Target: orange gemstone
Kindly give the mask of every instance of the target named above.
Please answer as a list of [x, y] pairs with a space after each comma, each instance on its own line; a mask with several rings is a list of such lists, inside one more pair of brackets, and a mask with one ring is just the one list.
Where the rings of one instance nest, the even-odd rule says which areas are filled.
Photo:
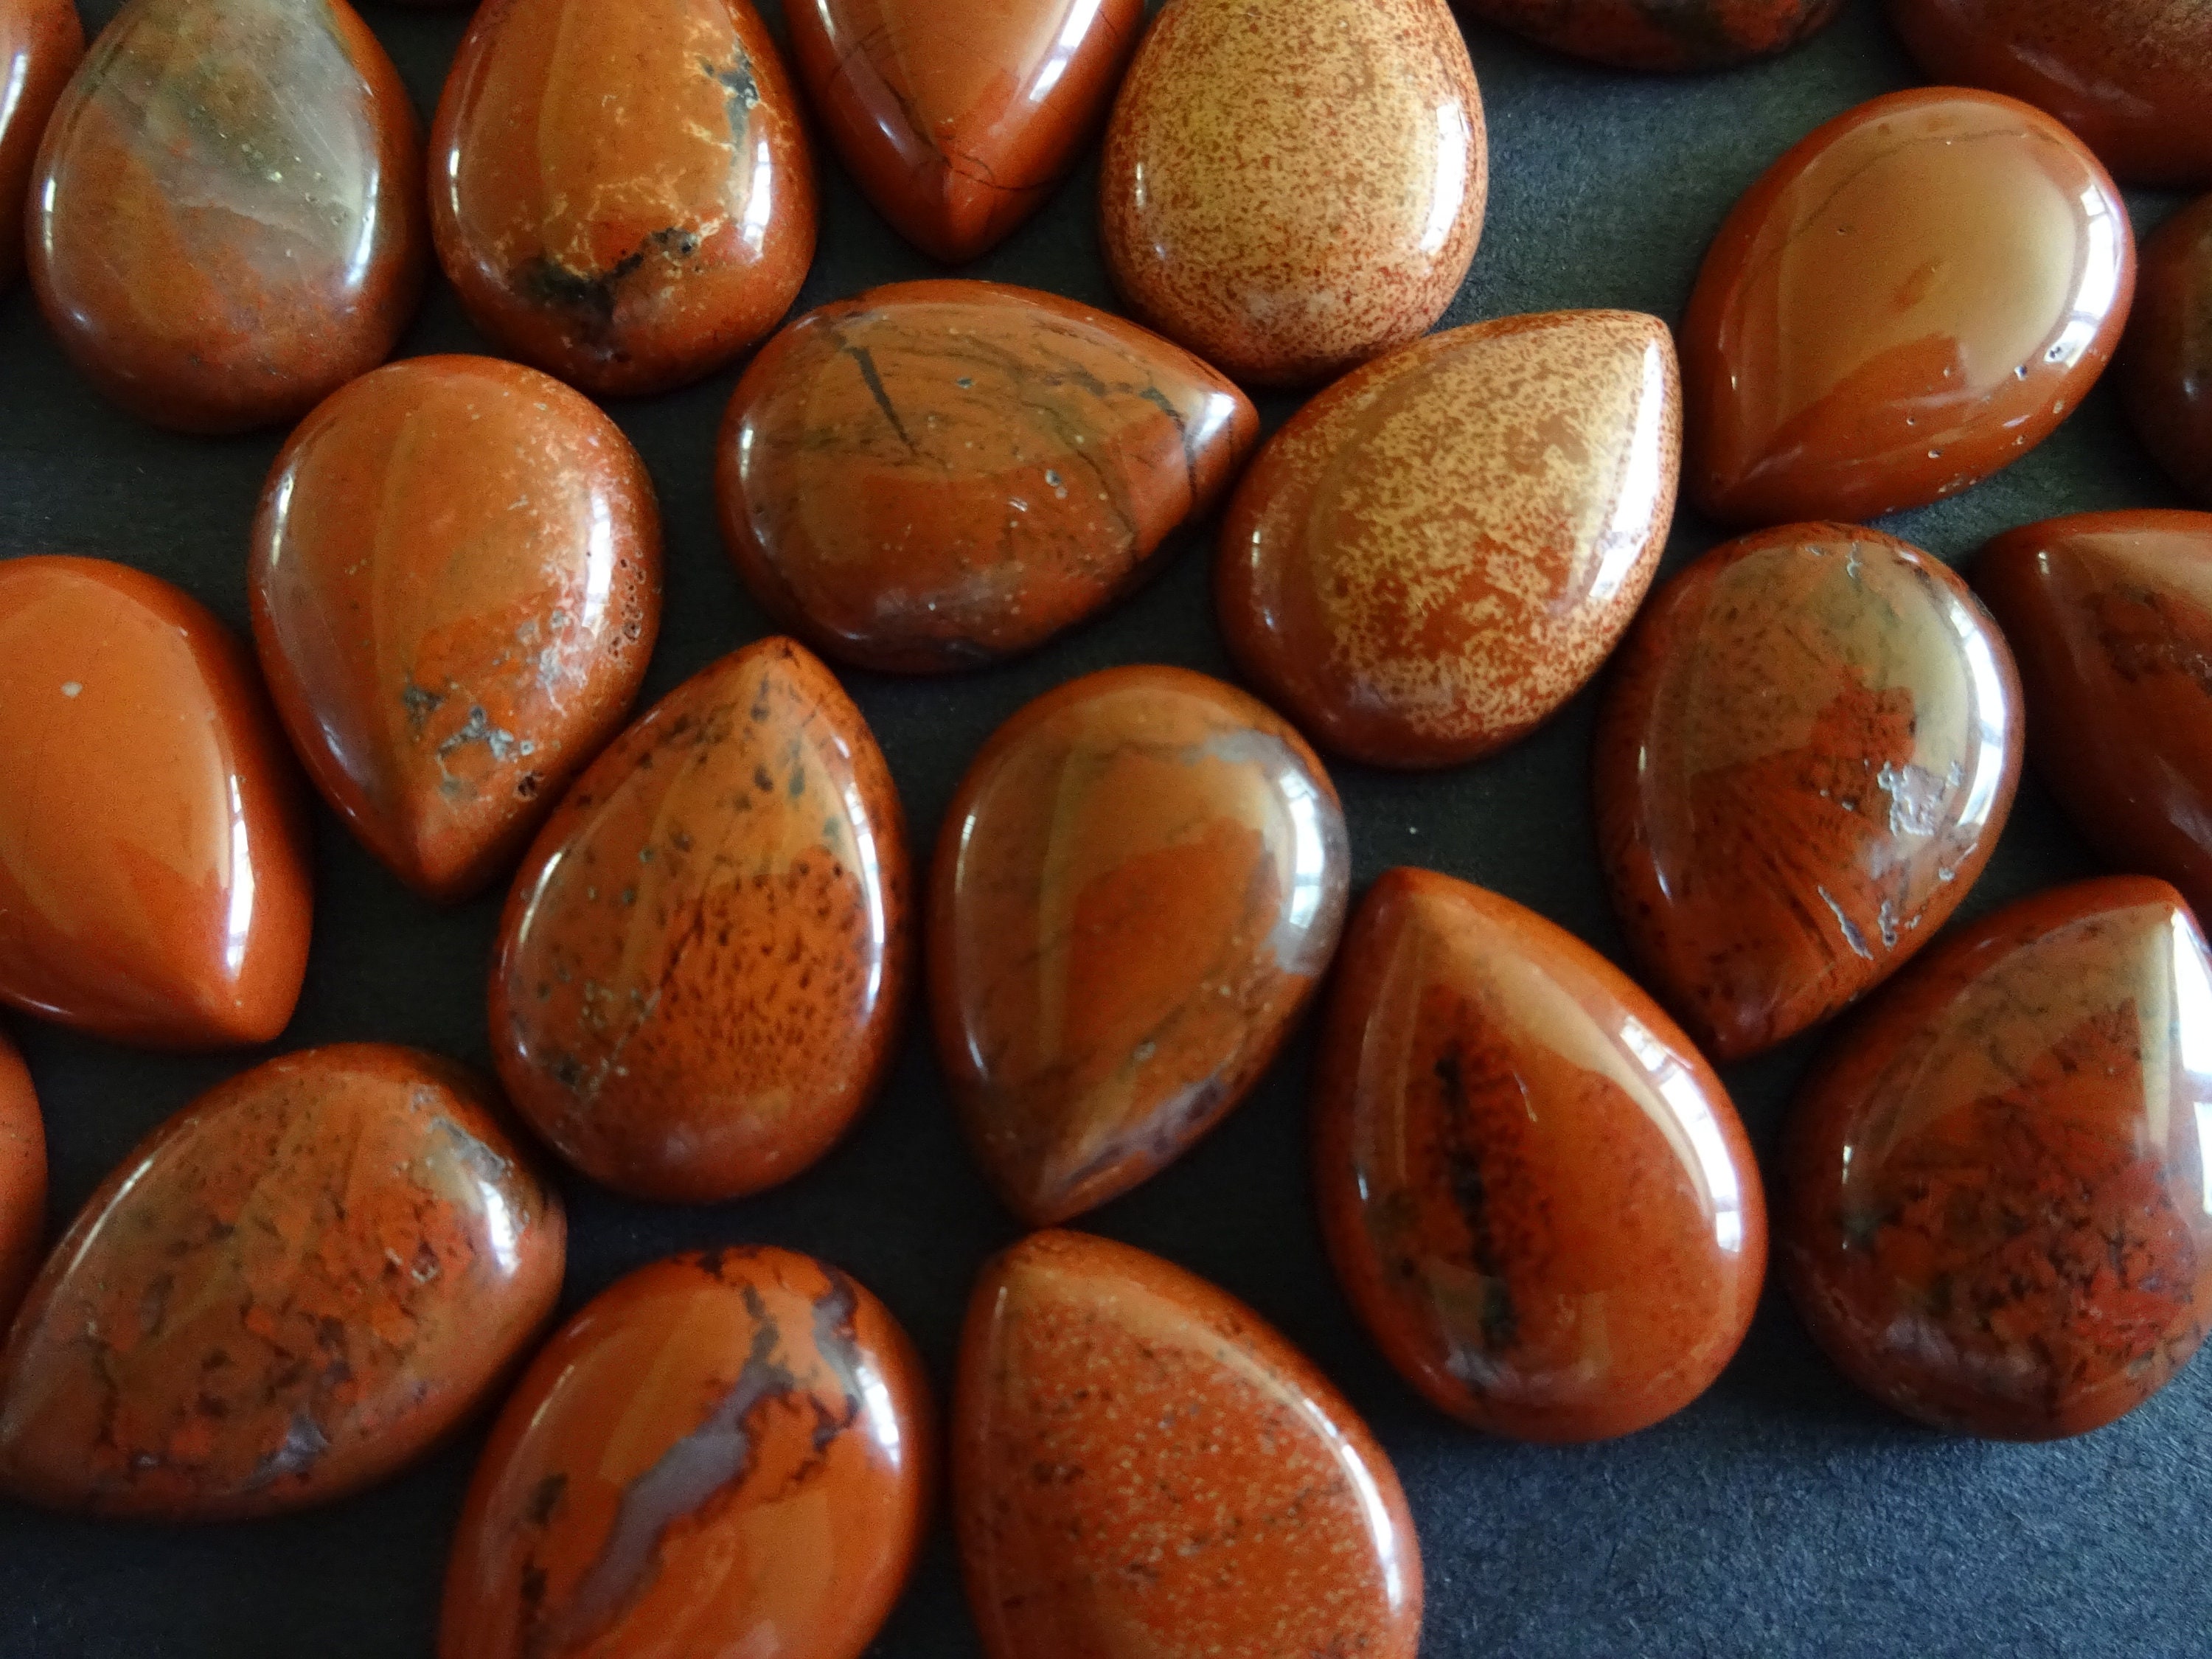
[[46, 1218], [47, 1166], [43, 1124], [30, 1074], [6, 1035], [0, 1031], [0, 1334], [4, 1334], [40, 1263]]
[[1807, 39], [1835, 18], [1842, 0], [1463, 0], [1468, 14], [1503, 26], [1558, 50], [1617, 67], [1650, 71], [1693, 71], [1720, 68], [1785, 51]]
[[83, 55], [84, 36], [74, 0], [0, 0], [0, 292], [4, 292], [21, 270], [25, 247], [15, 228], [21, 222], [38, 149], [51, 113]]

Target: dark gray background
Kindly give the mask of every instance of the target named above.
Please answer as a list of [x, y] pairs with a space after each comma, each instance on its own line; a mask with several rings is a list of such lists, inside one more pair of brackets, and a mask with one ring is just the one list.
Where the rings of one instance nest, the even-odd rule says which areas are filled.
[[[1771, 1291], [1742, 1354], [1707, 1397], [1626, 1443], [1550, 1450], [1478, 1437], [1420, 1404], [1365, 1340], [1328, 1271], [1310, 1207], [1303, 1127], [1310, 1042], [1301, 1038], [1226, 1125], [1178, 1164], [1084, 1224], [1167, 1255], [1250, 1302], [1340, 1382], [1396, 1460], [1423, 1535], [1431, 1659], [1497, 1655], [2172, 1655], [2212, 1652], [2212, 1580], [2201, 1529], [2212, 1511], [2212, 1365], [2198, 1364], [2141, 1412], [2084, 1440], [2043, 1448], [1978, 1443], [1921, 1431], [1858, 1396], [1818, 1355], [1779, 1294]], [[1493, 193], [1475, 268], [1446, 323], [1564, 307], [1628, 307], [1678, 318], [1707, 240], [1734, 200], [1790, 143], [1834, 112], [1917, 78], [1870, 0], [1853, 0], [1838, 25], [1790, 58], [1718, 77], [1650, 79], [1594, 70], [1468, 25], [1488, 107]], [[450, 1531], [482, 1429], [378, 1492], [297, 1518], [197, 1530], [88, 1525], [0, 1504], [0, 1654], [362, 1659], [428, 1652]], [[565, 1179], [574, 1228], [564, 1312], [635, 1265], [685, 1246], [760, 1240], [817, 1252], [854, 1270], [908, 1324], [943, 1389], [974, 1268], [1018, 1231], [969, 1167], [917, 1018], [886, 1093], [839, 1151], [781, 1190], [717, 1208], [650, 1208]], [[248, 520], [282, 433], [216, 442], [166, 435], [106, 405], [66, 367], [21, 285], [0, 302], [0, 556], [59, 550], [122, 559], [183, 585], [243, 630]], [[1439, 775], [1401, 776], [1338, 765], [1360, 885], [1395, 863], [1422, 863], [1506, 892], [1620, 957], [1594, 854], [1585, 783], [1592, 699], [1585, 694], [1546, 731], [1491, 763]], [[442, 915], [410, 896], [319, 811], [316, 942], [303, 1000], [281, 1048], [363, 1038], [407, 1042], [487, 1064], [483, 986], [499, 895]], [[1121, 611], [1014, 667], [947, 680], [845, 676], [884, 747], [924, 858], [958, 772], [995, 724], [1047, 688], [1109, 663], [1157, 659], [1228, 674], [1209, 599], [1206, 542], [1194, 535], [1155, 585]], [[666, 513], [667, 606], [648, 697], [767, 628], [721, 552], [712, 510], [711, 449], [734, 368], [683, 392], [612, 409], [649, 464]], [[153, 1058], [10, 1018], [40, 1087], [52, 1143], [55, 1230], [142, 1135], [206, 1086], [259, 1057]], [[1884, 526], [1957, 562], [1998, 530], [2067, 511], [2180, 504], [2100, 391], [2039, 451], [1962, 498]], [[1095, 167], [971, 272], [1110, 305], [1093, 227]], [[821, 248], [801, 308], [936, 269], [890, 231], [824, 151]], [[2094, 867], [2033, 777], [1967, 914]], [[977, 1653], [942, 1527], [910, 1593], [872, 1652], [887, 1659], [945, 1659]], [[465, 14], [367, 6], [427, 120]], [[1727, 1076], [1763, 1156], [1812, 1048], [1804, 1040]], [[438, 283], [400, 355], [484, 348]], [[1668, 551], [1670, 570], [1718, 538], [1686, 516]], [[2140, 234], [2177, 199], [2133, 198]], [[106, 22], [115, 0], [86, 0], [88, 28]], [[1262, 400], [1272, 428], [1295, 404]]]

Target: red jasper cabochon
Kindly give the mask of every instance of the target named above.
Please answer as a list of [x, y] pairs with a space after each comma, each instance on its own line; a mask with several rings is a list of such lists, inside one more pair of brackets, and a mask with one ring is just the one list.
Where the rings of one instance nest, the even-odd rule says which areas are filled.
[[19, 1303], [39, 1266], [46, 1220], [47, 1163], [43, 1123], [29, 1072], [4, 1032], [0, 1032], [0, 1335], [4, 1335]]
[[0, 292], [5, 292], [21, 270], [25, 247], [15, 228], [21, 224], [37, 150], [52, 112], [83, 55], [84, 36], [74, 0], [0, 0], [0, 86], [10, 89], [0, 104]]
[[2142, 246], [2138, 289], [2117, 371], [2128, 413], [2139, 439], [2198, 506], [2212, 507], [2212, 198], [2207, 196], [2172, 216]]
[[1461, 0], [1467, 14], [1501, 25], [1556, 49], [1620, 68], [1658, 71], [1711, 70], [1782, 52], [1806, 40], [1835, 17], [1842, 0]]

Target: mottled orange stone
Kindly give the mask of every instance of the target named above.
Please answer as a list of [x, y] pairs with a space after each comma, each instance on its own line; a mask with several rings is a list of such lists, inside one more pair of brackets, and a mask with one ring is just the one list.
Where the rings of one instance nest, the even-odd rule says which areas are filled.
[[2116, 372], [2129, 416], [2142, 442], [2199, 506], [2212, 507], [2212, 197], [2205, 197], [2174, 214], [2142, 245], [2139, 283]]
[[1753, 1155], [1724, 1087], [1682, 1031], [1628, 978], [1573, 935], [1502, 896], [1429, 871], [1387, 871], [1359, 907], [1336, 969], [1315, 1101], [1316, 1187], [1330, 1253], [1353, 1305], [1398, 1370], [1438, 1407], [1489, 1431], [1541, 1442], [1588, 1441], [1628, 1434], [1676, 1413], [1708, 1389], [1739, 1347], [1757, 1306], [1767, 1257], [1765, 1200]]
[[905, 1334], [876, 1297], [837, 1268], [787, 1249], [739, 1246], [672, 1258], [632, 1272], [585, 1306], [541, 1352], [504, 1408], [471, 1486], [447, 1581], [440, 1659], [646, 1659], [646, 1656], [743, 1656], [744, 1659], [859, 1659], [898, 1597], [929, 1524], [935, 1449], [927, 1379]]
[[470, 896], [511, 861], [568, 781], [615, 735], [643, 678], [657, 631], [660, 602], [660, 527], [650, 477], [619, 428], [586, 398], [539, 372], [489, 358], [435, 356], [390, 365], [353, 383], [321, 404], [287, 443], [265, 484], [253, 531], [250, 571], [255, 640], [277, 709], [324, 797], [374, 854], [417, 891], [443, 902]]
[[106, 395], [143, 418], [185, 431], [222, 434], [294, 417], [387, 356], [416, 307], [427, 264], [420, 138], [406, 91], [380, 45], [344, 0], [131, 0], [97, 39], [55, 109], [37, 159], [27, 225], [29, 270], [47, 321], [72, 361]]
[[1621, 653], [1602, 708], [1594, 747], [1594, 800], [1601, 862], [1626, 933], [1650, 981], [1717, 1058], [1737, 1060], [1780, 1042], [1836, 1012], [1893, 972], [1934, 936], [1971, 889], [1995, 848], [2014, 799], [2024, 739], [2020, 684], [2007, 644], [1961, 580], [1932, 556], [1874, 531], [1839, 525], [1796, 525], [1753, 534], [1715, 550], [1679, 574], [1650, 602]]
[[0, 294], [11, 285], [22, 268], [24, 246], [17, 229], [22, 220], [36, 154], [49, 117], [84, 53], [84, 36], [74, 0], [0, 0]]
[[178, 588], [119, 564], [81, 557], [0, 560], [0, 1001], [125, 1042], [179, 1048], [247, 1045], [272, 1040], [289, 1023], [306, 969], [312, 902], [307, 835], [292, 767], [247, 653], [210, 612]]
[[46, 1222], [47, 1165], [43, 1123], [29, 1072], [4, 1032], [0, 1032], [0, 1336], [3, 1336], [39, 1265]]
[[2162, 882], [2130, 876], [2085, 882], [2035, 895], [1948, 936], [1838, 1036], [1795, 1107], [1783, 1165], [1790, 1201], [1777, 1238], [1784, 1275], [1812, 1333], [1850, 1377], [1895, 1409], [1940, 1427], [2006, 1439], [2045, 1440], [2089, 1431], [2143, 1404], [2185, 1366], [2212, 1321], [2212, 1211], [2206, 1187], [2212, 1086], [2202, 1040], [2212, 1000], [2212, 957], [2181, 897]]
[[941, 829], [930, 893], [929, 985], [940, 1060], [969, 1139], [994, 1186], [1018, 1214], [1041, 1226], [1080, 1213], [1137, 1185], [1178, 1156], [1239, 1103], [1277, 1053], [1333, 954], [1346, 908], [1350, 850], [1338, 796], [1320, 763], [1288, 723], [1237, 689], [1180, 668], [1127, 665], [1079, 678], [1026, 705], [988, 740], [957, 788]]
[[1154, 20], [1125, 79], [1106, 134], [1101, 186], [1103, 250], [1111, 279], [1136, 316], [1244, 382], [1301, 385], [1330, 378], [1422, 335], [1443, 315], [1469, 269], [1482, 226], [1489, 175], [1482, 99], [1459, 27], [1445, 0], [1176, 0]]
[[2118, 343], [2133, 294], [2136, 252], [2127, 211], [2108, 173], [2077, 138], [2041, 112], [1995, 94], [1940, 88], [1894, 93], [1855, 107], [1814, 131], [1775, 163], [1736, 205], [1709, 251], [1680, 331], [1688, 411], [1687, 494], [1710, 516], [1747, 526], [1820, 519], [1859, 520], [1952, 495], [2016, 459], [2045, 439], [2097, 380]]
[[1556, 49], [1615, 67], [1650, 71], [1692, 71], [1718, 69], [1785, 51], [1805, 40], [1835, 18], [1842, 0], [1462, 0], [1466, 13], [1503, 26]]
[[880, 671], [927, 672], [978, 665], [1034, 648], [1148, 580], [1169, 536], [1214, 506], [1258, 437], [1257, 413], [1233, 385], [1188, 353], [1127, 322], [1048, 294], [981, 282], [939, 281], [892, 285], [812, 311], [781, 332], [750, 364], [729, 406], [719, 445], [717, 483], [725, 538], [750, 587], [779, 621], [829, 654]]
[[1097, 129], [1145, 26], [1145, 0], [963, 0], [954, 27], [941, 0], [790, 0], [785, 12], [795, 66], [833, 146], [878, 209], [917, 247], [949, 264], [971, 260], [988, 250], [1040, 208], [1072, 168], [1080, 149]]
[[1209, 1283], [1141, 1250], [1076, 1232], [1036, 1233], [985, 1266], [971, 1298], [960, 1357], [953, 1429], [954, 1504], [970, 1605], [990, 1659], [1280, 1659], [1290, 1654], [1413, 1659], [1419, 1644], [1424, 1583], [1419, 1546], [1395, 1470], [1363, 1423], [1322, 1373], [1250, 1310]]
[[389, 1045], [338, 1045], [276, 1059], [209, 1091], [155, 1131], [93, 1195], [33, 1288], [0, 1362], [0, 1491], [52, 1507], [114, 1516], [205, 1521], [276, 1514], [339, 1497], [389, 1476], [441, 1439], [489, 1395], [554, 1307], [564, 1268], [565, 1224], [557, 1194], [539, 1181], [501, 1128], [490, 1089], [451, 1061]]
[[1652, 579], [1671, 524], [1680, 453], [1680, 393], [1672, 339], [1664, 324], [1643, 313], [1589, 311], [1510, 318], [1437, 334], [1346, 377], [1306, 405], [1267, 446], [1240, 485], [1221, 532], [1216, 592], [1223, 631], [1241, 670], [1325, 746], [1375, 765], [1432, 768], [1478, 758], [1528, 733], [1584, 684], [1619, 640]]
[[774, 637], [749, 646], [686, 680], [635, 724], [579, 779], [532, 847], [509, 896], [491, 978], [490, 1035], [501, 1079], [517, 1108], [562, 1156], [598, 1181], [638, 1197], [708, 1203], [751, 1192], [793, 1176], [828, 1150], [872, 1097], [887, 1067], [903, 1005], [911, 955], [908, 860], [901, 803], [865, 719], [821, 662], [793, 641]]
[[817, 207], [812, 164], [792, 82], [750, 0], [483, 0], [451, 69], [432, 131], [431, 219], [439, 258], [474, 323], [501, 347], [594, 394], [646, 394], [708, 374], [769, 333], [795, 298], [814, 256]]

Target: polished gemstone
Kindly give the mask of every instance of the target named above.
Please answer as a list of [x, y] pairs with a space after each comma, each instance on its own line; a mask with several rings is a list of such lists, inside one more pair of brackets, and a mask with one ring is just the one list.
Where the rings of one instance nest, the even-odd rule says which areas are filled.
[[928, 969], [939, 1058], [969, 1140], [999, 1194], [1026, 1220], [1042, 1226], [1079, 1214], [1139, 1184], [1179, 1155], [1237, 1104], [1274, 1056], [1331, 958], [1346, 910], [1350, 850], [1338, 796], [1320, 763], [1291, 726], [1240, 690], [1181, 668], [1127, 665], [1079, 678], [1026, 705], [989, 739], [959, 787], [945, 818], [931, 882]]
[[987, 1264], [971, 1298], [958, 1367], [952, 1455], [955, 1512], [971, 1607], [990, 1659], [1068, 1659], [1143, 1655], [1145, 1659], [1282, 1659], [1290, 1654], [1413, 1659], [1419, 1644], [1423, 1580], [1419, 1547], [1395, 1470], [1363, 1423], [1322, 1374], [1251, 1311], [1207, 1282], [1143, 1251], [1079, 1233], [1041, 1232]]
[[1974, 566], [1974, 579], [2015, 653], [2027, 690], [2032, 754], [2045, 782], [2083, 834], [2117, 869], [2159, 876], [2176, 884], [2200, 915], [2212, 914], [2212, 514], [2132, 511], [2077, 515], [2024, 526], [1994, 539]]
[[1842, 0], [1462, 0], [1468, 14], [1503, 26], [1556, 49], [1615, 67], [1653, 71], [1692, 71], [1720, 68], [1786, 51], [1829, 23]]
[[52, 110], [84, 53], [84, 35], [73, 0], [0, 0], [0, 292], [4, 292], [21, 270], [24, 246], [17, 228], [21, 223], [39, 145]]
[[391, 365], [352, 383], [318, 408], [283, 448], [264, 488], [252, 535], [251, 582], [255, 635], [267, 681], [295, 746], [331, 805], [373, 852], [412, 888], [437, 901], [466, 898], [510, 863], [569, 780], [616, 734], [643, 678], [658, 627], [660, 571], [659, 529], [651, 479], [621, 431], [587, 399], [538, 372], [489, 358], [434, 356]]
[[449, 73], [432, 135], [431, 222], [441, 261], [473, 322], [500, 346], [594, 394], [634, 394], [666, 390], [711, 373], [765, 336], [784, 315], [805, 278], [816, 247], [816, 185], [794, 88], [750, 0], [483, 0]]
[[57, 106], [37, 160], [27, 228], [28, 264], [43, 311], [66, 353], [102, 392], [141, 416], [185, 431], [222, 433], [292, 418], [388, 356], [415, 308], [427, 263], [420, 139], [405, 89], [377, 40], [344, 0], [131, 0], [100, 34]]
[[1960, 578], [1928, 554], [1874, 531], [1838, 525], [1797, 525], [1756, 533], [1715, 550], [1676, 576], [1654, 599], [1622, 651], [1601, 709], [1593, 760], [1600, 857], [1626, 933], [1650, 981], [1717, 1058], [1736, 1060], [1772, 1046], [1836, 1012], [1897, 969], [1941, 928], [1986, 865], [2010, 810], [2021, 764], [2024, 727], [2018, 678], [2003, 640]]
[[940, 0], [791, 0], [786, 9], [795, 66], [834, 147], [876, 206], [914, 245], [942, 261], [964, 263], [988, 251], [1036, 210], [1072, 169], [1079, 151], [1098, 128], [1145, 25], [1145, 0], [964, 0], [953, 27]]
[[46, 1223], [47, 1165], [43, 1123], [30, 1074], [4, 1032], [0, 1032], [0, 1340], [3, 1338], [18, 1305], [39, 1266]]
[[1487, 189], [1487, 146], [1481, 100], [1463, 38], [1445, 0], [1177, 0], [1155, 19], [1125, 80], [1107, 132], [1101, 185], [1104, 258], [1115, 284], [1136, 315], [1243, 382], [1286, 386], [1323, 380], [1425, 333], [1458, 294], [1480, 233]]
[[503, 919], [489, 994], [492, 1048], [511, 1100], [543, 1137], [592, 1178], [634, 1196], [707, 1203], [751, 1192], [794, 1176], [828, 1150], [872, 1096], [888, 1064], [909, 972], [908, 870], [901, 805], [873, 735], [832, 675], [799, 645], [774, 637], [748, 646], [685, 681], [625, 732], [574, 785], [523, 861]]
[[658, 1261], [622, 1278], [573, 1317], [532, 1363], [502, 1412], [468, 1494], [447, 1577], [440, 1659], [546, 1659], [726, 1656], [728, 1659], [859, 1659], [897, 1596], [928, 1526], [935, 1448], [927, 1377], [905, 1334], [876, 1297], [838, 1269], [787, 1249], [732, 1247]]
[[1352, 1303], [1394, 1365], [1434, 1404], [1480, 1429], [1539, 1442], [1584, 1441], [1627, 1434], [1678, 1411], [1710, 1387], [1741, 1344], [1758, 1302], [1767, 1255], [1764, 1197], [1750, 1146], [1724, 1088], [1687, 1038], [1627, 977], [1572, 935], [1509, 900], [1441, 874], [1400, 867], [1382, 876], [1355, 916], [1336, 970], [1316, 1091], [1315, 1182], [1331, 1255]]
[[2142, 441], [2185, 491], [2201, 506], [2212, 507], [2212, 197], [2206, 197], [2173, 215], [2143, 244], [2137, 295], [2124, 337], [2118, 373], [2127, 411]]
[[0, 561], [0, 1000], [121, 1042], [200, 1048], [269, 1042], [289, 1024], [306, 968], [312, 903], [307, 830], [291, 764], [247, 653], [210, 612], [176, 587], [122, 565], [85, 558], [42, 556]]
[[33, 1286], [0, 1362], [0, 1490], [52, 1507], [117, 1516], [200, 1521], [276, 1514], [343, 1495], [389, 1476], [437, 1443], [488, 1396], [553, 1309], [562, 1278], [566, 1230], [558, 1195], [531, 1170], [501, 1129], [491, 1090], [452, 1062], [388, 1045], [340, 1045], [271, 1060], [207, 1092], [153, 1133], [93, 1195]]
[[1856, 520], [1940, 499], [1972, 485], [2039, 445], [2081, 401], [2111, 356], [2130, 307], [2136, 261], [2128, 213], [2108, 175], [2080, 141], [2042, 112], [1997, 94], [1944, 88], [1890, 94], [1844, 112], [1798, 143], [1739, 202], [1708, 252], [1680, 331], [1688, 413], [1687, 494], [1712, 517], [1747, 526], [1821, 518]]
[[729, 407], [718, 453], [718, 488], [725, 538], [750, 587], [780, 622], [829, 654], [880, 671], [927, 672], [978, 665], [1033, 648], [1147, 580], [1169, 536], [1214, 506], [1257, 439], [1257, 416], [1248, 399], [1207, 365], [1142, 328], [1051, 295], [979, 282], [935, 281], [889, 286], [812, 311], [781, 332], [751, 363]]
[[2201, 188], [2212, 184], [2212, 129], [2204, 119], [2204, 98], [2212, 86], [2212, 13], [2197, 0], [1888, 0], [1891, 19], [1924, 70], [1937, 82], [1984, 88], [2025, 100], [2051, 114], [2082, 139], [2120, 179], [2131, 184]]
[[1240, 485], [1222, 532], [1216, 592], [1223, 630], [1243, 671], [1325, 746], [1378, 766], [1436, 767], [1475, 759], [1525, 735], [1587, 682], [1620, 638], [1650, 582], [1671, 525], [1680, 452], [1680, 394], [1672, 338], [1658, 319], [1625, 312], [1565, 312], [1483, 323], [1433, 336], [1349, 375], [1309, 404], [1268, 445]]
[[2212, 1208], [2206, 1192], [2212, 1088], [2202, 1037], [2212, 1012], [2212, 966], [2199, 928], [2178, 894], [2160, 881], [2130, 876], [2085, 882], [2033, 896], [1949, 936], [1874, 1003], [1835, 1044], [1797, 1102], [1784, 1161], [1789, 1206], [1777, 1237], [1783, 1273], [1812, 1333], [1852, 1380], [1896, 1409], [1938, 1426], [2001, 1438], [2040, 1440], [2087, 1432], [2140, 1406], [2187, 1364], [2212, 1318]]

